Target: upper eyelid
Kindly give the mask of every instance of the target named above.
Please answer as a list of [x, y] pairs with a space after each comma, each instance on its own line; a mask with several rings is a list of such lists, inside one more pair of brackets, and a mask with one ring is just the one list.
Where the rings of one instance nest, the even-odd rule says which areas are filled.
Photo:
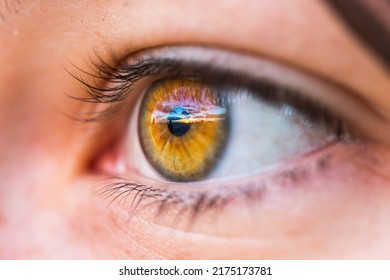
[[[217, 65], [210, 65], [211, 59], [205, 60], [199, 62], [198, 57], [194, 57], [180, 58], [175, 58], [177, 52], [182, 50], [192, 52], [193, 50], [212, 56], [216, 53], [221, 52], [228, 57], [236, 57], [237, 60], [244, 60], [247, 64], [253, 60], [264, 60], [261, 58], [244, 54], [240, 54], [227, 50], [193, 46], [165, 46], [165, 47], [143, 50], [130, 55], [118, 63], [119, 59], [113, 59], [114, 63], [108, 63], [99, 57], [97, 57], [97, 62], [92, 63], [94, 71], [90, 72], [84, 71], [76, 67], [80, 72], [79, 76], [71, 73], [73, 72], [67, 71], [82, 84], [88, 96], [74, 98], [81, 101], [96, 103], [113, 103], [120, 107], [120, 101], [125, 100], [131, 91], [132, 86], [140, 79], [146, 76], [162, 74], [164, 71], [173, 76], [173, 71], [180, 75], [182, 70], [187, 70], [192, 67], [193, 72], [201, 72], [203, 77], [208, 74], [213, 76], [214, 81], [219, 76], [221, 77], [229, 75], [234, 81], [244, 84], [248, 81], [263, 79], [255, 75], [244, 69], [237, 69], [231, 65], [222, 67], [221, 62]], [[348, 101], [355, 99], [356, 103], [364, 104], [366, 110], [367, 110], [377, 118], [382, 119], [367, 103], [360, 99], [358, 95], [330, 81], [321, 79], [316, 76], [276, 62], [270, 62], [275, 65], [274, 68], [288, 69], [287, 72], [298, 73], [298, 76], [306, 76], [315, 81], [327, 86], [329, 92], [338, 92], [347, 96]], [[322, 97], [326, 102], [333, 96], [315, 96], [316, 100]], [[286, 77], [278, 78], [278, 84], [287, 78]], [[306, 91], [303, 88], [302, 92], [306, 94], [311, 94], [310, 90]], [[271, 63], [267, 60], [265, 60], [266, 67]], [[164, 54], [165, 50], [169, 50], [169, 55]], [[241, 65], [245, 69], [246, 65]], [[270, 80], [266, 78], [262, 80]]]
[[[136, 53], [136, 60], [131, 59], [133, 55], [130, 55], [130, 62], [126, 60], [113, 64], [107, 63], [102, 59], [99, 58], [99, 63], [92, 63], [94, 70], [93, 72], [88, 72], [76, 67], [77, 71], [81, 71], [81, 75], [77, 76], [70, 71], [67, 72], [84, 85], [89, 96], [76, 99], [83, 101], [97, 103], [112, 103], [120, 101], [126, 98], [129, 93], [125, 91], [140, 79], [149, 76], [167, 74], [171, 77], [179, 76], [183, 77], [183, 72], [190, 72], [192, 76], [198, 76], [205, 80], [207, 75], [213, 77], [206, 82], [216, 82], [221, 76], [226, 83], [226, 76], [232, 80], [231, 84], [237, 83], [243, 85], [251, 83], [261, 80], [265, 82], [273, 82], [269, 77], [257, 77], [246, 71], [235, 70], [230, 67], [213, 66], [210, 61], [206, 61], [200, 62], [195, 59], [185, 59], [163, 58], [151, 55], [143, 56]], [[317, 78], [310, 74], [311, 77], [319, 81], [323, 80]], [[84, 74], [88, 79], [81, 78]], [[86, 81], [92, 79], [92, 82]], [[199, 75], [196, 73], [203, 73]]]
[[[271, 61], [275, 68], [289, 69], [288, 72], [294, 72], [309, 77], [313, 80], [319, 81], [324, 84], [330, 85], [342, 92], [347, 92], [359, 99], [360, 96], [344, 86], [327, 79], [315, 73], [307, 72], [296, 65], [291, 65], [268, 59], [244, 53], [242, 54], [233, 51], [208, 47], [188, 45], [190, 46], [168, 46], [156, 47], [135, 52], [128, 55], [127, 58], [119, 59], [112, 55], [111, 62], [107, 62], [96, 53], [96, 61], [91, 60], [92, 71], [86, 71], [72, 64], [81, 75], [72, 74], [72, 71], [66, 71], [72, 76], [80, 82], [87, 88], [90, 98], [79, 98], [84, 101], [93, 102], [114, 102], [119, 101], [125, 98], [120, 98], [118, 92], [114, 95], [110, 94], [114, 91], [118, 89], [115, 85], [123, 85], [123, 82], [128, 82], [127, 87], [145, 76], [152, 75], [163, 72], [163, 68], [169, 69], [171, 75], [174, 67], [181, 68], [175, 71], [179, 73], [184, 69], [191, 68], [195, 70], [202, 70], [202, 76], [205, 72], [217, 76], [230, 75], [234, 78], [234, 75], [243, 74], [251, 78], [245, 80], [263, 79], [251, 74], [249, 70], [237, 69], [231, 65], [227, 66], [222, 66], [220, 62], [218, 66], [212, 65], [213, 60], [205, 60], [199, 62], [197, 57], [191, 57], [184, 59], [179, 59], [175, 58], [175, 51], [183, 49], [200, 50], [206, 54], [210, 52], [223, 52], [228, 53], [230, 57], [238, 56], [242, 59], [257, 60], [264, 61], [268, 68]], [[163, 54], [167, 48], [171, 53], [168, 57]], [[264, 80], [270, 79], [266, 77]]]

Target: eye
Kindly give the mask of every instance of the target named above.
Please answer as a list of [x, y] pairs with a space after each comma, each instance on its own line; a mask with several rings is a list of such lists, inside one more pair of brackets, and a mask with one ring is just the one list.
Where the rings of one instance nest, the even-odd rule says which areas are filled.
[[343, 141], [350, 137], [349, 129], [342, 120], [325, 107], [321, 99], [326, 95], [338, 95], [337, 89], [306, 75], [275, 63], [215, 49], [169, 47], [135, 55], [121, 66], [120, 74], [109, 80], [111, 86], [119, 84], [108, 96], [114, 99], [125, 93], [131, 96], [135, 101], [127, 117], [128, 126], [120, 145], [117, 161], [124, 167], [121, 172], [111, 169], [112, 174], [126, 175], [130, 170], [147, 178], [160, 181], [189, 182], [216, 179], [224, 180], [234, 178], [250, 176], [277, 168], [285, 163], [296, 159], [339, 141]]
[[[122, 178], [119, 184], [115, 183], [104, 192], [108, 196], [120, 197], [133, 191], [141, 194], [133, 199], [154, 198], [165, 205], [170, 200], [176, 205], [179, 201], [195, 205], [208, 201], [214, 205], [216, 199], [237, 196], [243, 188], [250, 191], [262, 185], [260, 179], [289, 169], [299, 169], [302, 161], [321, 161], [327, 150], [339, 144], [347, 146], [360, 134], [359, 126], [354, 123], [349, 108], [355, 108], [358, 115], [360, 108], [358, 102], [339, 88], [312, 76], [274, 62], [249, 55], [223, 50], [199, 47], [163, 47], [135, 53], [114, 68], [107, 65], [99, 70], [104, 76], [105, 88], [91, 87], [90, 94], [93, 102], [102, 103], [107, 107], [99, 113], [105, 117], [113, 113], [121, 114], [123, 121], [117, 138], [95, 161], [94, 165], [100, 172]], [[233, 192], [221, 189], [232, 188]]]

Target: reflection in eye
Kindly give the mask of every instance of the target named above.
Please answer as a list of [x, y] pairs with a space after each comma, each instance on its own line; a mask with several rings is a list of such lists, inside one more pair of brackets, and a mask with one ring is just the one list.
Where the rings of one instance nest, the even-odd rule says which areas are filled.
[[[123, 202], [132, 192], [136, 193], [132, 204], [139, 205], [143, 200], [153, 199], [165, 207], [170, 203], [177, 206], [181, 202], [197, 211], [206, 205], [218, 205], [217, 201], [228, 201], [242, 193], [249, 194], [260, 186], [258, 177], [267, 172], [278, 172], [287, 160], [292, 166], [299, 166], [300, 158], [308, 154], [350, 139], [351, 128], [335, 114], [331, 113], [320, 97], [341, 94], [341, 90], [309, 76], [271, 62], [220, 50], [191, 47], [167, 47], [148, 50], [135, 54], [115, 68], [106, 65], [98, 71], [104, 75], [105, 87], [99, 89], [94, 86], [90, 88], [91, 102], [111, 104], [106, 111], [124, 105], [128, 97], [135, 99], [127, 117], [126, 135], [95, 161], [99, 171], [122, 178], [106, 188], [104, 195]], [[197, 184], [198, 188], [191, 188], [188, 183]], [[134, 140], [137, 133], [139, 141]]]

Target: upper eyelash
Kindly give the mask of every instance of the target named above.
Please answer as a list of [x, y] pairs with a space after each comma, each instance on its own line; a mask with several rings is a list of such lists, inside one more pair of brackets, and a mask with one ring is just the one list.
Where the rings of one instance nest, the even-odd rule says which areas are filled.
[[99, 58], [99, 63], [91, 63], [96, 69], [95, 74], [84, 71], [77, 67], [75, 68], [94, 80], [92, 82], [88, 82], [80, 76], [68, 73], [82, 84], [87, 95], [86, 97], [71, 97], [76, 100], [90, 103], [107, 104], [112, 104], [102, 111], [93, 113], [92, 115], [84, 116], [80, 120], [88, 122], [104, 121], [109, 120], [121, 109], [122, 103], [131, 93], [134, 84], [141, 79], [148, 76], [161, 76], [165, 75], [164, 78], [198, 78], [203, 82], [215, 85], [230, 88], [236, 87], [245, 88], [261, 94], [263, 101], [278, 105], [288, 104], [295, 108], [313, 123], [321, 123], [339, 139], [345, 139], [350, 138], [353, 132], [340, 118], [320, 104], [303, 95], [299, 91], [278, 85], [274, 82], [267, 79], [256, 79], [246, 77], [237, 72], [226, 69], [220, 69], [204, 63], [199, 64], [193, 61], [190, 61], [150, 57], [131, 64], [122, 63], [115, 67]]
[[[125, 100], [131, 92], [131, 89], [134, 83], [146, 76], [161, 74], [166, 70], [172, 67], [169, 63], [159, 60], [151, 59], [130, 65], [119, 64], [115, 67], [98, 57], [98, 63], [91, 61], [92, 67], [97, 70], [92, 72], [88, 72], [73, 64], [72, 66], [81, 73], [77, 75], [66, 69], [65, 70], [82, 85], [83, 89], [87, 96], [85, 97], [70, 96], [72, 99], [84, 102], [102, 104], [114, 104], [114, 105], [91, 116], [75, 117], [71, 117], [74, 119], [86, 122], [107, 121], [120, 109], [121, 105], [119, 102]], [[93, 80], [89, 83], [83, 76]]]
[[[83, 85], [88, 97], [72, 97], [75, 99], [81, 101], [93, 103], [115, 103], [126, 99], [130, 92], [129, 90], [135, 82], [146, 76], [155, 75], [163, 72], [164, 68], [170, 69], [171, 65], [165, 61], [152, 59], [134, 64], [128, 65], [121, 64], [116, 67], [112, 66], [101, 59], [99, 64], [93, 63], [92, 64], [96, 70], [97, 68], [96, 74], [85, 71], [74, 65], [73, 66], [83, 74], [90, 78], [94, 79], [93, 83], [87, 81], [83, 78], [72, 73], [73, 72], [68, 71], [69, 74]], [[110, 86], [101, 85], [102, 83], [109, 84]]]

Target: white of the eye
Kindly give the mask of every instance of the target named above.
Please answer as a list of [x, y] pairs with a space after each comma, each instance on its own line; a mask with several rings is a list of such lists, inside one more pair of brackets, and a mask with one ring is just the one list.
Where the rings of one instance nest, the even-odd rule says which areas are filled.
[[329, 141], [329, 137], [328, 133], [324, 127], [311, 126], [309, 122], [302, 117], [291, 107], [287, 105], [278, 108], [266, 103], [256, 96], [249, 95], [244, 92], [235, 93], [240, 96], [242, 94], [249, 97], [244, 98], [239, 102], [232, 102], [230, 105], [230, 132], [225, 151], [216, 166], [216, 168], [209, 176], [209, 178], [215, 178], [237, 176], [256, 171], [260, 172], [264, 169], [268, 169], [275, 164], [294, 158], [323, 145], [325, 141]]

